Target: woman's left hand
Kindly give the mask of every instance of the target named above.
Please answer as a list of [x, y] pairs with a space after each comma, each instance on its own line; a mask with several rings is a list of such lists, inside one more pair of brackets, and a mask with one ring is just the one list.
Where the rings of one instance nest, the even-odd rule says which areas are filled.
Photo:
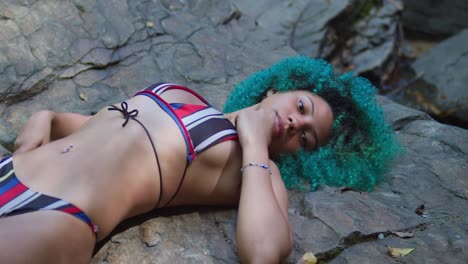
[[20, 153], [29, 151], [39, 147], [40, 146], [49, 143], [50, 139], [51, 129], [52, 116], [52, 112], [43, 110], [33, 114], [24, 126], [18, 135], [15, 141], [14, 145], [15, 153]]

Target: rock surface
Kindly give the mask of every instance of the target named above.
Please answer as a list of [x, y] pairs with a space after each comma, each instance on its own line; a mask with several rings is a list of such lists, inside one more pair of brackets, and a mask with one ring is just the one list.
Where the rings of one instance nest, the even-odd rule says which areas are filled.
[[[126, 98], [145, 85], [164, 80], [180, 83], [196, 89], [217, 107], [221, 107], [233, 84], [247, 77], [249, 73], [268, 66], [279, 59], [297, 54], [281, 34], [268, 26], [275, 19], [298, 19], [290, 13], [293, 8], [280, 1], [256, 1], [249, 12], [245, 9], [247, 1], [182, 0], [138, 1], [113, 0], [109, 1], [78, 0], [62, 1], [45, 0], [21, 1], [0, 1], [0, 154], [12, 150], [15, 135], [31, 113], [44, 108], [60, 111], [72, 111], [89, 114], [110, 103]], [[312, 252], [322, 261], [333, 263], [463, 263], [468, 257], [468, 234], [466, 228], [468, 221], [468, 130], [437, 123], [426, 114], [397, 104], [383, 97], [379, 97], [389, 120], [406, 150], [389, 172], [384, 182], [370, 194], [325, 187], [314, 193], [290, 192], [289, 214], [294, 236], [294, 249], [286, 263], [296, 263], [305, 252]], [[237, 263], [235, 233], [236, 211], [228, 209], [200, 208], [177, 208], [162, 210], [132, 219], [119, 226], [113, 236], [99, 245], [91, 263]], [[332, 20], [343, 13], [343, 6], [363, 3], [359, 1], [328, 1], [331, 6], [323, 7], [323, 15], [309, 17], [315, 25], [311, 29], [334, 23], [315, 20], [319, 17]], [[410, 254], [396, 260], [387, 255], [387, 246], [416, 249]], [[313, 10], [312, 1], [293, 1], [305, 10]], [[365, 14], [385, 14], [391, 7], [383, 7]], [[395, 231], [413, 233], [413, 238], [399, 238]], [[366, 64], [357, 60], [356, 65], [363, 68]], [[323, 31], [319, 38], [328, 36]]]
[[401, 102], [407, 105], [421, 110], [443, 119], [449, 119], [454, 123], [464, 127], [468, 126], [468, 77], [466, 73], [468, 66], [468, 47], [466, 44], [468, 41], [468, 29], [467, 29], [433, 47], [420, 56], [412, 65], [414, 71], [416, 76], [415, 81], [411, 82], [405, 90]]
[[270, 0], [255, 1], [255, 6], [250, 0], [239, 0], [234, 3], [242, 14], [246, 14], [255, 19], [257, 25], [278, 36], [300, 54], [327, 59], [340, 69], [351, 70], [369, 77], [380, 76], [374, 80], [378, 82], [388, 77], [383, 76], [392, 70], [395, 58], [396, 47], [399, 42], [398, 34], [399, 14], [403, 5], [398, 1], [383, 1], [380, 5], [372, 1], [352, 0], [337, 0], [333, 1], [313, 0], [288, 1]]
[[465, 18], [468, 11], [468, 2], [464, 0], [441, 1], [425, 0], [404, 0], [404, 10], [402, 16], [403, 25], [407, 28], [414, 31], [434, 36], [449, 36], [455, 34], [468, 27], [468, 20]]

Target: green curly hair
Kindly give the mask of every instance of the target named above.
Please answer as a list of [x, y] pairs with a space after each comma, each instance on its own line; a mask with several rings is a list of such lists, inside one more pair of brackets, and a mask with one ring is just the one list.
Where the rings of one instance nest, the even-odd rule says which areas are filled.
[[302, 56], [284, 59], [268, 68], [255, 73], [245, 80], [236, 85], [225, 103], [224, 112], [229, 113], [255, 104], [261, 101], [269, 90], [275, 90], [281, 92], [296, 90], [308, 90], [320, 96], [328, 102], [332, 109], [334, 115], [333, 132], [327, 144], [312, 152], [301, 150], [294, 154], [283, 155], [275, 159], [280, 170], [285, 184], [288, 189], [296, 188], [302, 189], [309, 184], [311, 190], [316, 190], [320, 183], [331, 186], [344, 186], [361, 191], [370, 191], [380, 182], [390, 163], [401, 149], [393, 135], [393, 130], [384, 120], [384, 114], [375, 97], [377, 90], [367, 79], [348, 73], [340, 75], [336, 73], [331, 65], [323, 60]]

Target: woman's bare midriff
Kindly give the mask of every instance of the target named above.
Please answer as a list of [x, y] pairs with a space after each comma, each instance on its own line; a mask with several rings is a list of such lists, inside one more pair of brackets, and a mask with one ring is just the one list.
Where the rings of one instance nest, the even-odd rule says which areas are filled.
[[[126, 126], [121, 127], [125, 120], [119, 111], [108, 111], [106, 107], [90, 119], [85, 125], [72, 135], [52, 142], [30, 152], [14, 155], [13, 160], [16, 175], [24, 184], [33, 190], [62, 199], [75, 205], [84, 211], [99, 228], [99, 238], [106, 237], [119, 222], [129, 217], [150, 211], [155, 208], [160, 195], [160, 176], [155, 156], [150, 141], [143, 128], [135, 120], [130, 120]], [[181, 191], [169, 206], [188, 204], [235, 204], [238, 200], [240, 188], [240, 176], [238, 168], [241, 164], [241, 153], [239, 144], [235, 141], [227, 141], [214, 146], [199, 155], [188, 168]], [[160, 164], [163, 184], [162, 198], [158, 208], [167, 203], [175, 192], [182, 178], [186, 162], [186, 146], [180, 130], [171, 118], [165, 113], [149, 98], [139, 96], [128, 100], [129, 110], [138, 109], [139, 113], [136, 118], [142, 122], [150, 133], [156, 148]], [[68, 152], [63, 153], [65, 148], [70, 148]]]

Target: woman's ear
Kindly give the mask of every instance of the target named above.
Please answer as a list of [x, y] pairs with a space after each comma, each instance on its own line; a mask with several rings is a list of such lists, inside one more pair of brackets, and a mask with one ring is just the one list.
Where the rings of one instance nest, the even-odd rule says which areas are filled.
[[266, 94], [265, 97], [265, 98], [270, 96], [278, 92], [277, 91], [276, 89], [269, 89]]
[[278, 92], [276, 89], [272, 88], [270, 89], [269, 89], [263, 92], [260, 98], [261, 98], [259, 102], [262, 101], [268, 97]]

